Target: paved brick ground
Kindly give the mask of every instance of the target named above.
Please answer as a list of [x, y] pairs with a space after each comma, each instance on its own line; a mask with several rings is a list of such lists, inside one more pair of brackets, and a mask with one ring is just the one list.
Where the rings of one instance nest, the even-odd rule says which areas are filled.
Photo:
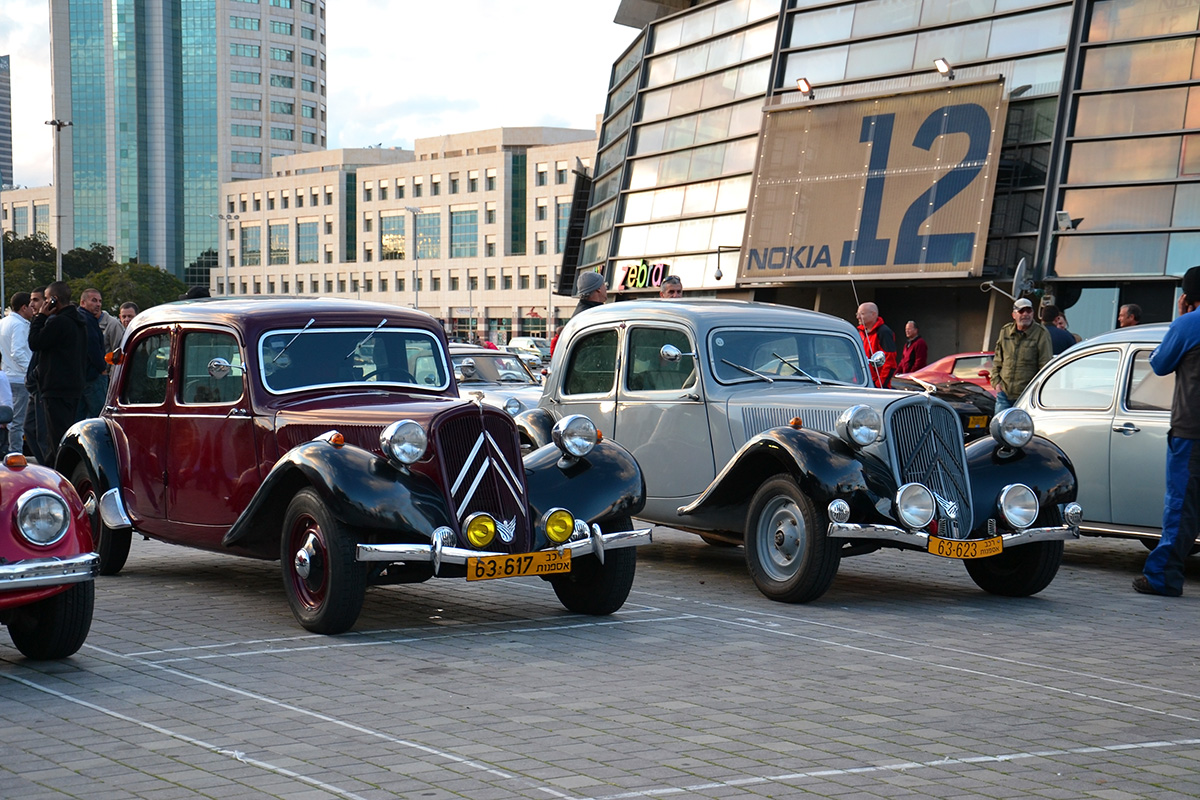
[[691, 535], [659, 530], [655, 546], [642, 549], [633, 596], [621, 613], [604, 619], [563, 612], [548, 585], [527, 579], [476, 584], [448, 580], [372, 591], [355, 632], [335, 638], [308, 635], [293, 622], [274, 565], [138, 541], [124, 573], [99, 581], [93, 631], [80, 655], [57, 665], [27, 663], [6, 643], [0, 647], [0, 797], [9, 798], [386, 798], [731, 798], [821, 796], [853, 800], [884, 798], [1191, 798], [1200, 794], [1200, 558], [1191, 566], [1183, 599], [1138, 596], [1128, 588], [1146, 553], [1136, 542], [1090, 540], [1069, 544], [1065, 567], [1045, 593], [1020, 601], [980, 593], [959, 563], [888, 551], [845, 561], [831, 591], [816, 603], [795, 607], [768, 602], [751, 586], [738, 549], [708, 547]]

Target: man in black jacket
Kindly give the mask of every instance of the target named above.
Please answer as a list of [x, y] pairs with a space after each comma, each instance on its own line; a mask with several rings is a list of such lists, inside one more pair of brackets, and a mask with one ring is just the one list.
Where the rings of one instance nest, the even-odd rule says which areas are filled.
[[64, 282], [58, 281], [47, 286], [45, 303], [31, 321], [29, 337], [30, 350], [38, 354], [36, 379], [41, 402], [45, 411], [49, 440], [49, 452], [45, 453], [45, 465], [53, 466], [58, 446], [67, 429], [74, 423], [84, 387], [87, 338], [84, 323], [71, 299], [70, 287]]

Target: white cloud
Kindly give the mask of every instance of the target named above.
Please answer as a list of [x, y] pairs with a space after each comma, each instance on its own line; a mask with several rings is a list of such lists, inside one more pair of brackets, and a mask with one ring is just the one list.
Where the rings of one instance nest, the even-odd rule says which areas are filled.
[[[504, 126], [556, 126], [591, 129], [603, 109], [611, 66], [639, 32], [612, 22], [618, 3], [571, 0], [463, 0], [436, 4], [419, 0], [329, 0], [327, 11], [328, 146], [332, 148], [374, 145], [411, 147], [413, 139]], [[10, 53], [12, 67], [15, 182], [24, 185], [45, 185], [51, 181], [52, 131], [43, 122], [51, 117], [47, 0], [4, 0], [0, 5], [0, 54]]]

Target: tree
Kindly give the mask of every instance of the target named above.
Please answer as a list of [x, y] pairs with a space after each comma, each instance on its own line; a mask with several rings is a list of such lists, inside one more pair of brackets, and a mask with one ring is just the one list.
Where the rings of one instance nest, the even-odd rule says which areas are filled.
[[19, 258], [10, 260], [6, 244], [4, 269], [5, 283], [4, 290], [7, 296], [2, 299], [6, 308], [13, 294], [24, 291], [28, 292], [37, 287], [47, 285], [54, 280], [55, 272], [55, 265], [52, 259], [49, 263], [32, 260], [28, 258]]
[[73, 298], [78, 299], [80, 293], [88, 288], [97, 288], [101, 293], [105, 310], [115, 315], [122, 303], [132, 301], [142, 310], [166, 302], [177, 300], [180, 294], [186, 291], [187, 287], [173, 275], [153, 265], [136, 263], [112, 264], [96, 272], [69, 281]]
[[4, 235], [4, 256], [6, 261], [10, 259], [14, 260], [27, 259], [53, 265], [56, 263], [56, 251], [45, 235], [40, 233], [23, 237], [18, 237], [11, 231], [6, 231]]
[[75, 248], [63, 254], [62, 265], [64, 279], [69, 280], [84, 277], [103, 270], [114, 263], [114, 251], [112, 247], [98, 243], [92, 243], [89, 248]]

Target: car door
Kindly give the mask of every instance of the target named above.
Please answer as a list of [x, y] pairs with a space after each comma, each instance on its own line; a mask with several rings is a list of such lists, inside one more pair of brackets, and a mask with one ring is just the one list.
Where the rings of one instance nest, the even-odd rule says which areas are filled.
[[1111, 520], [1109, 489], [1113, 478], [1110, 469], [1110, 435], [1114, 420], [1119, 369], [1124, 351], [1118, 346], [1085, 352], [1071, 357], [1059, 356], [1021, 399], [1034, 418], [1035, 431], [1054, 442], [1063, 449], [1074, 464], [1078, 480], [1078, 499], [1087, 521], [1106, 523]]
[[612, 435], [615, 421], [619, 334], [616, 325], [582, 331], [570, 341], [557, 398], [552, 398], [551, 402], [561, 416], [585, 413], [605, 435]]
[[1111, 522], [1116, 525], [1161, 528], [1163, 504], [1165, 493], [1165, 465], [1171, 404], [1174, 387], [1174, 374], [1159, 376], [1154, 374], [1149, 364], [1152, 345], [1134, 347], [1126, 363], [1121, 401], [1111, 427], [1110, 476]]
[[245, 361], [235, 334], [227, 329], [188, 330], [179, 338], [179, 368], [168, 436], [171, 446], [168, 461], [167, 500], [168, 520], [187, 531], [189, 543], [214, 548], [251, 499], [260, 482], [255, 441], [244, 367]]
[[172, 331], [166, 327], [140, 330], [136, 338], [127, 345], [117, 377], [118, 387], [113, 394], [114, 404], [106, 408], [120, 465], [120, 480], [126, 508], [135, 526], [149, 533], [164, 535], [166, 512], [164, 485], [168, 448], [168, 392], [172, 353]]
[[648, 499], [659, 498], [683, 499], [699, 495], [714, 479], [716, 472], [706, 405], [695, 357], [685, 356], [673, 363], [660, 359], [660, 349], [669, 343], [684, 353], [696, 352], [693, 339], [683, 327], [632, 323], [625, 333], [622, 375], [619, 383], [613, 438], [632, 452], [645, 474]]

